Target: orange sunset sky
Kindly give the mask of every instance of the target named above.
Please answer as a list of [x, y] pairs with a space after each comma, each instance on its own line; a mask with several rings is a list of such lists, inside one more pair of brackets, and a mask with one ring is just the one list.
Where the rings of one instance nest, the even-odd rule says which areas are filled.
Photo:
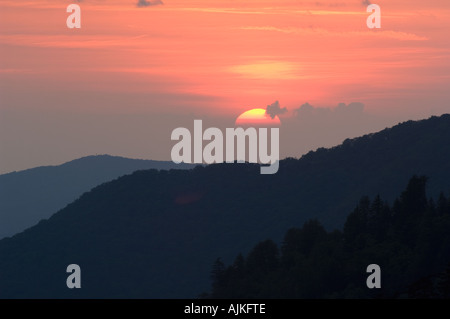
[[[82, 156], [105, 153], [130, 157], [170, 160], [170, 131], [179, 126], [190, 126], [194, 118], [202, 119], [217, 127], [233, 125], [239, 114], [253, 108], [263, 108], [277, 101], [287, 111], [279, 116], [286, 130], [280, 146], [283, 156], [299, 156], [311, 149], [338, 144], [344, 139], [375, 131], [405, 120], [423, 118], [450, 112], [450, 0], [374, 0], [381, 8], [381, 29], [368, 29], [366, 22], [368, 1], [355, 0], [327, 1], [183, 0], [146, 1], [142, 0], [85, 0], [81, 1], [39, 0], [21, 1], [0, 0], [0, 173], [42, 165], [57, 164]], [[66, 8], [72, 2], [81, 6], [81, 29], [68, 29]]]

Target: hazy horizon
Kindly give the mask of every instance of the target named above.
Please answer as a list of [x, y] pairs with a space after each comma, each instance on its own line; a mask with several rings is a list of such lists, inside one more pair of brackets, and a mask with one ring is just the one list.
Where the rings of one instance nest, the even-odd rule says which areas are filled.
[[[169, 155], [165, 158], [157, 159], [150, 157], [146, 158], [141, 156], [138, 154], [134, 157], [126, 156], [119, 154], [97, 152], [87, 153], [80, 156], [66, 159], [57, 157], [48, 160], [49, 162], [44, 163], [33, 166], [7, 171], [0, 171], [0, 175], [31, 169], [44, 166], [57, 166], [76, 160], [92, 156], [103, 156], [120, 157], [129, 159], [163, 161], [172, 162], [170, 155], [170, 148], [174, 145], [175, 141], [167, 145], [167, 152]], [[281, 160], [290, 157], [299, 158], [311, 151], [315, 151], [319, 148], [331, 148], [340, 145], [346, 138], [357, 138], [369, 134], [378, 132], [386, 128], [390, 128], [406, 121], [399, 121], [392, 125], [384, 127], [380, 123], [380, 128], [376, 130], [368, 130], [363, 132], [359, 135], [351, 136], [343, 135], [328, 139], [328, 143], [314, 145], [305, 143], [303, 148], [299, 148], [297, 155], [285, 154], [280, 157]], [[220, 127], [225, 130], [226, 126], [221, 123], [215, 122], [208, 118], [205, 123], [214, 123], [208, 127]], [[284, 145], [283, 140], [289, 139], [287, 128], [285, 134], [281, 136], [283, 145]], [[190, 122], [186, 121], [186, 127], [191, 129], [193, 120]], [[326, 137], [322, 137], [319, 141], [326, 140]], [[429, 115], [433, 117], [437, 115]], [[422, 120], [421, 118], [414, 120]], [[208, 144], [204, 141], [204, 145]], [[309, 124], [309, 129], [311, 125]], [[281, 132], [283, 133], [283, 128]]]
[[426, 3], [417, 0], [375, 1], [381, 8], [381, 29], [369, 29], [366, 24], [368, 1], [355, 0], [331, 1], [209, 1], [181, 1], [93, 0], [75, 1], [81, 8], [81, 29], [69, 29], [66, 25], [68, 1], [32, 0], [25, 3], [7, 0], [0, 3], [0, 174], [46, 165], [56, 165], [89, 155], [104, 154], [133, 158], [170, 161], [171, 131], [178, 127], [192, 127], [193, 119], [202, 119], [206, 127], [233, 127], [237, 117], [248, 109], [272, 107], [280, 117], [280, 157], [299, 157], [311, 150], [338, 145], [344, 140], [381, 130], [407, 120], [417, 120], [450, 112], [450, 45], [447, 32], [450, 28], [450, 2], [442, 0]]

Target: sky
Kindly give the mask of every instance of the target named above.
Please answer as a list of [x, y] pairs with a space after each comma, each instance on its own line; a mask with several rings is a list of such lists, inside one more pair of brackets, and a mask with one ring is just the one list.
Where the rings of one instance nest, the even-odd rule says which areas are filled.
[[[332, 147], [346, 139], [377, 131], [404, 121], [421, 119], [450, 112], [450, 42], [447, 37], [450, 26], [450, 2], [446, 0], [372, 0], [381, 7], [381, 29], [369, 29], [366, 24], [368, 0], [331, 1], [255, 0], [153, 0], [31, 0], [27, 1], [0, 0], [0, 174], [43, 165], [55, 165], [87, 155], [103, 154], [170, 161], [171, 133], [177, 127], [193, 128], [193, 119], [202, 119], [205, 126], [232, 127], [240, 114], [254, 108], [280, 110], [280, 151], [282, 157], [298, 157], [319, 147]], [[81, 29], [68, 29], [66, 7], [73, 2], [81, 7]]]

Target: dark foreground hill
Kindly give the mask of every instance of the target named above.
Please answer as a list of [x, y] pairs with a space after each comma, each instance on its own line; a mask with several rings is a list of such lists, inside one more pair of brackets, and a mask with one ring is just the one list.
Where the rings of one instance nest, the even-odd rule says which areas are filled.
[[84, 193], [94, 187], [123, 175], [132, 173], [137, 170], [148, 169], [192, 168], [192, 165], [181, 164], [177, 165], [171, 162], [132, 159], [106, 155], [84, 157], [60, 165], [40, 167], [0, 175], [0, 239], [7, 236], [11, 236], [25, 229], [34, 225], [41, 219], [50, 217], [54, 213], [76, 199]]
[[[194, 297], [209, 288], [208, 274], [212, 263], [219, 255], [227, 263], [232, 261], [238, 252], [246, 253], [255, 243], [268, 238], [280, 241], [289, 228], [302, 226], [307, 219], [316, 218], [329, 229], [342, 227], [346, 218], [362, 195], [374, 196], [379, 193], [383, 199], [394, 200], [414, 174], [428, 176], [428, 194], [436, 197], [441, 190], [450, 190], [450, 115], [445, 115], [418, 122], [407, 122], [378, 133], [347, 141], [334, 149], [313, 151], [299, 159], [288, 159], [281, 161], [278, 173], [273, 175], [259, 175], [259, 166], [247, 164], [223, 164], [186, 170], [159, 171], [155, 170], [139, 171], [95, 188], [47, 220], [15, 236], [0, 241], [0, 296], [13, 298], [28, 297], [64, 297], [183, 298]], [[77, 264], [81, 267], [82, 289], [71, 289], [66, 288], [66, 269], [69, 264]]]
[[[225, 267], [219, 257], [214, 263], [211, 271], [212, 279], [211, 293], [202, 295], [207, 298], [244, 299], [353, 298], [421, 298], [450, 299], [450, 200], [442, 192], [436, 200], [429, 199], [426, 193], [426, 177], [413, 176], [404, 191], [394, 202], [392, 206], [386, 203], [377, 195], [372, 201], [367, 197], [363, 196], [353, 212], [348, 216], [343, 229], [327, 232], [317, 220], [306, 221], [302, 228], [292, 228], [287, 231], [280, 246], [269, 239], [258, 243], [245, 258], [241, 253], [230, 266]], [[378, 276], [372, 267], [378, 267]]]

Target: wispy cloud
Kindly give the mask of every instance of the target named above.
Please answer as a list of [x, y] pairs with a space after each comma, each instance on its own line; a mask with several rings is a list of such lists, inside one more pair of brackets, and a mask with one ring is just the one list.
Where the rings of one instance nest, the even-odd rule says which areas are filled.
[[246, 30], [269, 31], [285, 33], [290, 34], [306, 34], [327, 36], [340, 37], [348, 37], [359, 36], [381, 38], [389, 38], [398, 40], [403, 41], [423, 41], [428, 40], [428, 38], [417, 34], [398, 31], [386, 30], [374, 32], [372, 31], [344, 31], [340, 32], [336, 31], [331, 31], [326, 29], [320, 28], [298, 28], [294, 27], [282, 28], [271, 26], [244, 26], [239, 29]]
[[236, 14], [249, 14], [253, 15], [258, 14], [256, 15], [271, 14], [278, 14], [283, 12], [276, 12], [272, 10], [260, 10], [250, 9], [244, 10], [246, 9], [226, 8], [215, 8], [211, 7], [207, 8], [203, 7], [180, 7], [182, 8], [177, 8], [173, 10], [184, 11], [192, 11], [210, 13], [215, 13]]
[[0, 35], [0, 44], [3, 44], [19, 46], [42, 47], [65, 48], [97, 48], [121, 46], [129, 46], [133, 44], [139, 45], [143, 42], [139, 41], [147, 35], [133, 36], [135, 37], [117, 36], [89, 36], [85, 35], [81, 36], [51, 35], [27, 35]]
[[228, 71], [239, 74], [244, 77], [248, 78], [257, 79], [291, 79], [298, 78], [298, 72], [300, 67], [297, 63], [281, 61], [258, 61], [260, 62], [238, 65], [228, 68]]
[[0, 68], [0, 74], [25, 74], [36, 73], [36, 71], [31, 69], [26, 68], [28, 69], [10, 68]]

